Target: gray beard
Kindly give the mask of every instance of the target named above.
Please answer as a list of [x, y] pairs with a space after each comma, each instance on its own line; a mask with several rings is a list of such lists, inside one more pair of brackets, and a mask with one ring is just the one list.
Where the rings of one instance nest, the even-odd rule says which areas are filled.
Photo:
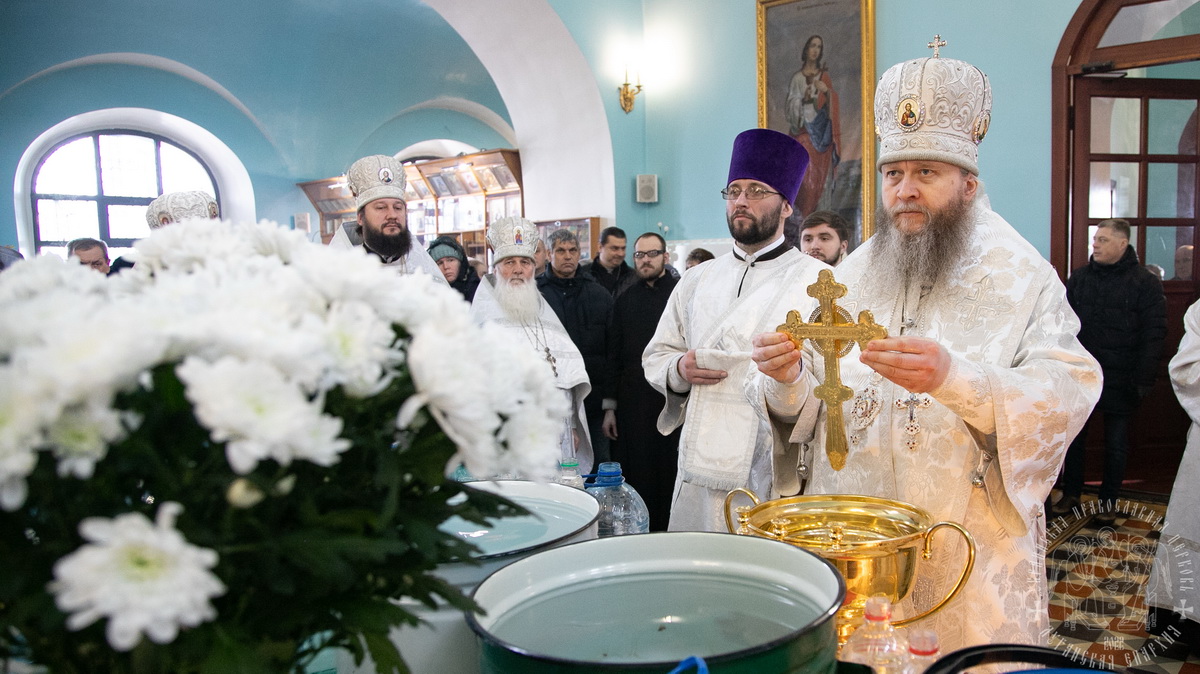
[[[894, 297], [897, 291], [902, 292], [914, 281], [922, 287], [934, 287], [960, 269], [969, 247], [974, 224], [973, 201], [960, 196], [940, 211], [933, 212], [919, 208], [914, 209], [925, 213], [928, 224], [917, 234], [904, 234], [897, 229], [894, 220], [896, 213], [883, 206], [880, 210], [880, 226], [873, 238], [870, 267], [873, 287], [879, 291], [866, 293], [883, 297]], [[914, 206], [904, 206], [910, 211]]]
[[529, 323], [537, 319], [539, 313], [541, 297], [536, 285], [532, 280], [519, 284], [513, 284], [497, 274], [495, 289], [496, 300], [509, 318], [516, 322], [523, 323]]

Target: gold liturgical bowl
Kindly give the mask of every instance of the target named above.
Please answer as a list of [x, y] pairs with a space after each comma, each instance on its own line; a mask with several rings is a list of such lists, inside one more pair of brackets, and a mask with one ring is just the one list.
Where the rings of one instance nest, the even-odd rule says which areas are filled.
[[[951, 522], [933, 522], [930, 514], [923, 509], [900, 501], [857, 495], [806, 495], [761, 502], [751, 491], [739, 488], [729, 492], [725, 500], [725, 516], [729, 532], [778, 540], [809, 550], [832, 563], [845, 579], [847, 590], [845, 602], [837, 615], [838, 642], [842, 645], [861, 620], [866, 599], [875, 594], [884, 594], [894, 604], [905, 598], [911, 590], [920, 557], [929, 560], [933, 550], [933, 534], [943, 528], [956, 530], [966, 542], [967, 556], [962, 572], [954, 586], [944, 598], [925, 612], [893, 623], [897, 626], [903, 626], [934, 614], [956, 596], [965, 584], [973, 568], [976, 550], [973, 538], [961, 525]], [[735, 517], [731, 511], [732, 499], [739, 493], [749, 496], [754, 505], [737, 506]]]

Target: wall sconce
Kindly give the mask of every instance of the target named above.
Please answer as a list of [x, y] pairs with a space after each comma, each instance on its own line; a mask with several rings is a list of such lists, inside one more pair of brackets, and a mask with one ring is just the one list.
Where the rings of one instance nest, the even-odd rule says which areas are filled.
[[637, 75], [637, 85], [631, 85], [629, 81], [628, 69], [626, 69], [625, 76], [625, 80], [618, 89], [620, 106], [623, 111], [628, 115], [634, 107], [634, 102], [636, 95], [642, 91], [642, 86], [640, 82], [640, 74]]

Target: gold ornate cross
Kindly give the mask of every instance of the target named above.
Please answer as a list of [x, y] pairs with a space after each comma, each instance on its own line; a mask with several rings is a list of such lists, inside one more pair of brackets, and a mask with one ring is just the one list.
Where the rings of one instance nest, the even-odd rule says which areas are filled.
[[927, 43], [927, 47], [934, 49], [933, 58], [939, 58], [940, 56], [939, 51], [941, 47], [947, 46], [946, 41], [942, 40], [940, 34], [936, 34], [932, 42]]
[[799, 349], [805, 339], [810, 339], [814, 349], [824, 357], [825, 381], [815, 388], [815, 395], [827, 404], [826, 429], [826, 452], [833, 470], [842, 470], [848, 451], [842, 405], [853, 396], [853, 390], [841, 383], [839, 359], [848, 353], [856, 341], [863, 349], [870, 340], [888, 337], [886, 328], [875, 323], [871, 311], [864, 310], [859, 313], [858, 323], [853, 322], [847, 312], [834, 301], [847, 293], [847, 287], [835, 281], [832, 271], [825, 269], [819, 272], [818, 281], [807, 288], [808, 295], [818, 300], [820, 305], [806, 324], [796, 310], [788, 311], [786, 323], [777, 327], [777, 331], [786, 334]]

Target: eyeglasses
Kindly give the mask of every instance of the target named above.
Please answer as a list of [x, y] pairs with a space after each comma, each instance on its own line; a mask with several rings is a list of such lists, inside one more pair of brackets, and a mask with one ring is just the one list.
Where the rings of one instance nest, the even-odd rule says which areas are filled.
[[664, 254], [665, 250], [652, 250], [648, 251], [638, 251], [634, 253], [634, 258], [639, 260], [648, 257], [652, 259], [656, 259]]
[[725, 200], [734, 201], [744, 194], [748, 200], [760, 200], [765, 198], [769, 195], [783, 195], [778, 192], [769, 190], [756, 185], [753, 185], [744, 190], [739, 187], [731, 187], [721, 190], [721, 195]]

